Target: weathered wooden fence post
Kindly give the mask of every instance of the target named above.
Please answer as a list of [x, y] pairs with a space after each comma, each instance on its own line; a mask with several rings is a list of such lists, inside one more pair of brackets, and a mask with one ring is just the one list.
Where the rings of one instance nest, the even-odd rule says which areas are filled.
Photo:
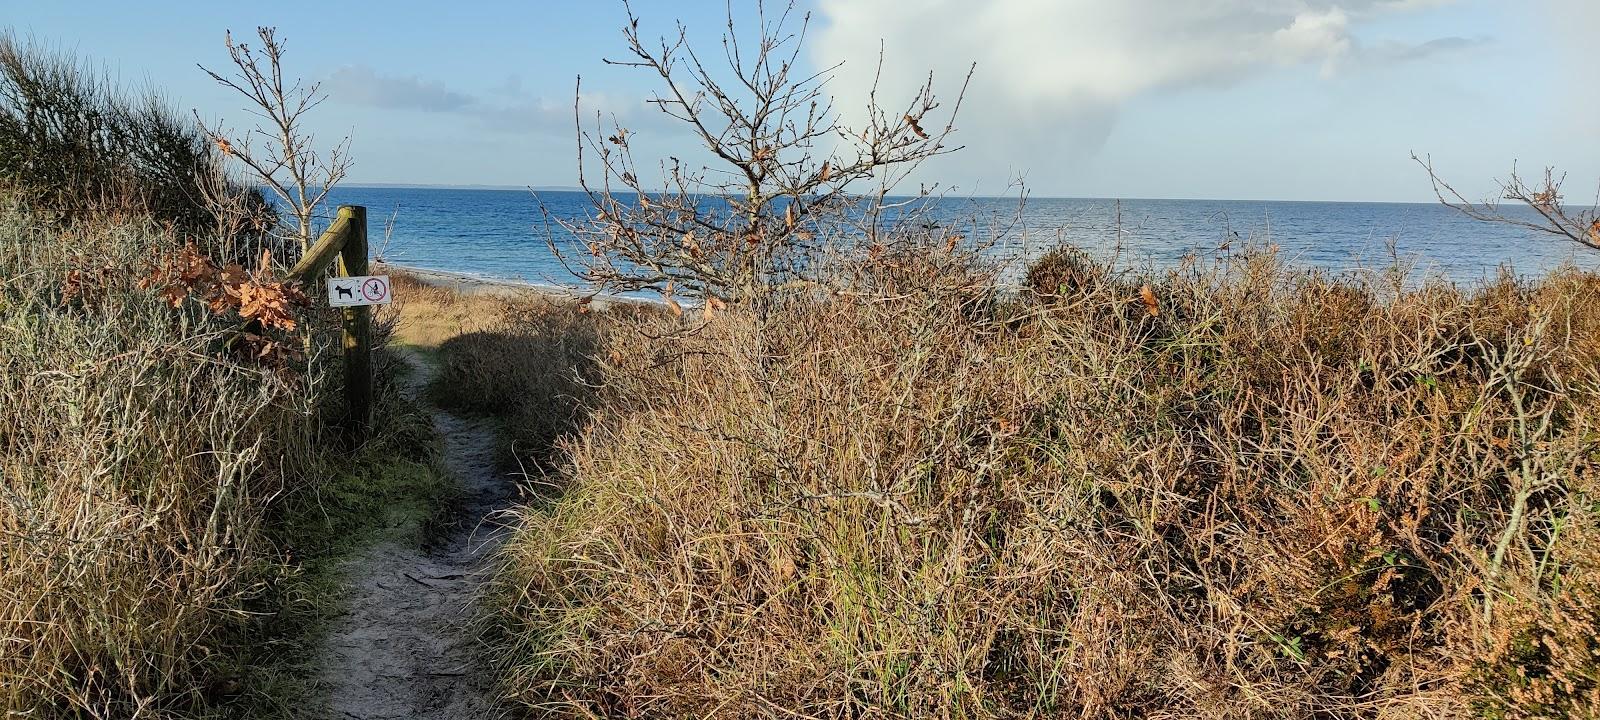
[[[377, 282], [376, 297], [363, 295], [368, 302], [353, 306], [343, 302], [342, 345], [344, 360], [347, 418], [356, 441], [362, 440], [372, 421], [373, 380], [371, 366], [371, 302], [388, 302], [389, 287], [382, 279], [372, 279]], [[320, 278], [337, 254], [339, 263], [339, 275], [345, 277], [365, 276], [368, 271], [368, 250], [365, 206], [339, 206], [337, 219], [306, 252], [286, 277], [287, 282], [304, 283]], [[341, 291], [350, 296], [354, 288]], [[330, 289], [330, 303], [334, 292]]]
[[[371, 422], [373, 383], [371, 365], [371, 306], [346, 307], [343, 312], [343, 348], [349, 420], [358, 435], [364, 435]], [[368, 273], [368, 251], [366, 207], [345, 205], [338, 209], [339, 220], [348, 219], [350, 227], [340, 253], [341, 274], [345, 276], [362, 276]]]

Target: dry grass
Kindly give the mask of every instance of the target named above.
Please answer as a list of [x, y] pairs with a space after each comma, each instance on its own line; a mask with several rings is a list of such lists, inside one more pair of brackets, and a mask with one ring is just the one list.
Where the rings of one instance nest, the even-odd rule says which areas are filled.
[[380, 313], [393, 315], [394, 339], [397, 343], [425, 349], [436, 349], [446, 340], [465, 333], [482, 331], [502, 322], [503, 299], [485, 295], [469, 295], [425, 282], [400, 270], [388, 269], [391, 279], [394, 304], [387, 308], [380, 308]]
[[[140, 288], [140, 280], [185, 243], [149, 221], [68, 226], [16, 211], [0, 211], [0, 715], [35, 718], [302, 717], [318, 708], [313, 660], [318, 631], [339, 605], [339, 565], [344, 554], [379, 533], [421, 534], [452, 493], [432, 464], [432, 425], [400, 395], [391, 358], [380, 354], [377, 401], [384, 429], [354, 451], [318, 418], [338, 416], [343, 405], [328, 356], [282, 364], [238, 357], [238, 318], [213, 314], [194, 299], [175, 310], [157, 287]], [[337, 314], [313, 314], [300, 319], [318, 329], [318, 349], [337, 326]]]
[[[312, 658], [319, 628], [339, 605], [338, 569], [345, 554], [378, 534], [421, 534], [452, 493], [432, 464], [432, 423], [400, 395], [392, 357], [379, 353], [377, 405], [385, 423], [357, 449], [319, 418], [340, 415], [338, 376], [327, 376], [339, 322], [337, 313], [302, 310], [275, 280], [292, 257], [276, 254], [279, 268], [258, 267], [271, 212], [257, 191], [230, 182], [205, 134], [155, 95], [126, 95], [75, 61], [0, 33], [0, 366], [0, 714], [7, 718], [306, 717], [319, 709]], [[238, 226], [232, 213], [243, 210], [262, 223]], [[245, 261], [256, 274], [223, 264]], [[262, 322], [246, 333], [246, 316]]]
[[508, 461], [521, 462], [531, 473], [548, 458], [555, 439], [576, 429], [582, 420], [583, 403], [596, 379], [593, 361], [601, 329], [618, 319], [641, 311], [629, 305], [580, 312], [576, 301], [530, 292], [465, 293], [427, 283], [401, 272], [393, 276], [398, 317], [396, 336], [398, 341], [438, 351], [438, 371], [429, 392], [434, 401], [446, 409], [496, 417], [503, 420], [509, 447]]
[[549, 509], [528, 509], [501, 559], [501, 656], [511, 696], [532, 709], [570, 716], [689, 717], [1583, 717], [1600, 710], [1600, 518], [1594, 502], [1600, 466], [1600, 277], [1567, 271], [1530, 283], [1505, 278], [1474, 289], [1326, 277], [1283, 268], [1273, 256], [1250, 253], [1143, 281], [1064, 253], [1035, 268], [1031, 293], [1004, 303], [950, 256], [865, 258], [846, 295], [793, 297], [762, 315], [734, 311], [706, 321], [642, 315], [601, 328], [597, 388], [580, 431], [563, 442], [564, 496]]
[[[0, 462], [0, 709], [29, 717], [147, 717], [196, 709], [216, 695], [209, 670], [225, 650], [216, 643], [280, 563], [260, 539], [263, 510], [304, 468], [313, 433], [304, 378], [229, 360], [217, 352], [226, 324], [195, 310], [176, 312], [152, 291], [137, 289], [138, 271], [152, 256], [175, 250], [177, 241], [147, 227], [127, 226], [69, 232], [38, 229], [28, 216], [9, 215], [0, 222]], [[76, 294], [65, 300], [71, 269], [81, 271]]]

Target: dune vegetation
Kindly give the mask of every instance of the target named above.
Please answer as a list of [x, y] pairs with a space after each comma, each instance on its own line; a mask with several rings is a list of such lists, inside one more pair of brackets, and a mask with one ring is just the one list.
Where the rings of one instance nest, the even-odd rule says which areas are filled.
[[218, 223], [217, 204], [236, 214], [268, 207], [256, 192], [226, 174], [205, 133], [152, 97], [126, 96], [67, 58], [0, 36], [0, 715], [31, 718], [302, 717], [318, 705], [310, 665], [317, 628], [337, 610], [339, 558], [375, 533], [418, 527], [450, 493], [431, 463], [431, 425], [397, 391], [393, 364], [385, 360], [379, 387], [387, 429], [350, 446], [330, 344], [338, 332], [338, 316], [310, 309], [298, 289], [278, 281], [293, 246], [268, 233], [272, 221]]
[[[503, 429], [504, 465], [525, 473], [520, 505], [485, 509], [493, 559], [475, 626], [508, 709], [516, 716], [668, 718], [1600, 718], [1600, 274], [1574, 269], [1458, 285], [1389, 266], [1334, 275], [1291, 265], [1266, 246], [1189, 257], [1176, 267], [1127, 267], [1064, 245], [1027, 266], [1022, 286], [1003, 284], [991, 232], [933, 222], [890, 189], [949, 151], [964, 88], [942, 106], [931, 75], [902, 112], [874, 107], [864, 128], [842, 128], [818, 76], [792, 74], [804, 34], [773, 20], [753, 57], [730, 51], [731, 77], [683, 61], [686, 40], [644, 41], [629, 7], [627, 66], [654, 72], [669, 90], [658, 104], [728, 166], [696, 173], [672, 162], [661, 185], [641, 179], [625, 127], [578, 129], [592, 217], [554, 219], [565, 235], [550, 246], [597, 294], [572, 301], [517, 293], [463, 294], [394, 273], [397, 306], [380, 314], [375, 333], [434, 369], [425, 388], [391, 352], [377, 353], [380, 432], [345, 419], [334, 362], [341, 319], [282, 278], [307, 242], [319, 206], [285, 184], [230, 176], [227, 164], [304, 163], [325, 189], [349, 168], [342, 143], [321, 162], [292, 124], [319, 100], [314, 84], [264, 101], [282, 145], [251, 149], [171, 112], [160, 99], [125, 95], [68, 60], [0, 36], [0, 712], [9, 718], [300, 717], [326, 715], [317, 638], [339, 610], [344, 562], [379, 538], [421, 547], [460, 499], [439, 472], [437, 419], [486, 415]], [[453, 528], [454, 564], [400, 583], [428, 610], [477, 588], [474, 529]], [[236, 90], [274, 84], [281, 45], [262, 27], [263, 56], [228, 41], [238, 75], [211, 75]], [[424, 667], [430, 648], [405, 670], [439, 688], [479, 668]], [[1563, 220], [1557, 192], [1533, 189], [1523, 202]], [[1581, 210], [1560, 228], [1579, 242], [1600, 223]], [[600, 291], [659, 294], [661, 304], [607, 301]], [[430, 419], [407, 384], [444, 412]], [[283, 194], [281, 214], [258, 188]]]
[[[499, 655], [510, 694], [531, 709], [584, 717], [1582, 717], [1600, 708], [1596, 481], [1600, 479], [1600, 277], [1571, 270], [1533, 281], [1504, 277], [1477, 287], [1408, 282], [1399, 271], [1335, 277], [1285, 267], [1270, 253], [1250, 252], [1140, 277], [1062, 249], [1033, 266], [1021, 296], [1001, 297], [982, 268], [938, 251], [870, 260], [850, 280], [851, 293], [787, 296], [763, 315], [735, 310], [690, 320], [667, 313], [603, 316], [582, 428], [559, 443], [556, 501], [528, 508], [501, 559]], [[542, 360], [523, 371], [571, 372]]]
[[[790, 73], [805, 25], [762, 24], [764, 42], [717, 73], [687, 61], [683, 33], [649, 43], [631, 13], [623, 33], [631, 62], [663, 86], [661, 110], [693, 132], [722, 164], [697, 176], [667, 162], [658, 192], [641, 179], [626, 127], [580, 127], [580, 178], [596, 205], [591, 217], [562, 224], [586, 251], [568, 261], [600, 289], [660, 294], [659, 313], [578, 313], [590, 323], [512, 318], [497, 333], [548, 347], [552, 331], [595, 348], [588, 356], [504, 354], [505, 345], [461, 342], [450, 395], [543, 410], [539, 421], [509, 420], [548, 436], [550, 412], [579, 419], [534, 466], [555, 496], [528, 503], [498, 561], [492, 643], [508, 696], [536, 714], [578, 717], [1231, 718], [1593, 717], [1600, 713], [1600, 514], [1600, 276], [1574, 269], [1460, 285], [1410, 273], [1403, 265], [1335, 275], [1291, 266], [1265, 246], [1193, 256], [1173, 268], [1127, 268], [1063, 246], [1027, 267], [1025, 287], [1003, 287], [986, 247], [1006, 225], [919, 216], [919, 201], [893, 198], [894, 182], [946, 151], [961, 99], [941, 104], [931, 76], [903, 110], [873, 107], [860, 128], [816, 111], [826, 78]], [[1551, 218], [1558, 192], [1527, 200]]]

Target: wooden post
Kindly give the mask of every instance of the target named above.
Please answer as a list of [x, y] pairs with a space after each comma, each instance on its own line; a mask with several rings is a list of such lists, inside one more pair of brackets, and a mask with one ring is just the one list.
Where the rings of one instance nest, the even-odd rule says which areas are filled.
[[[357, 437], [364, 437], [371, 422], [371, 407], [373, 388], [371, 365], [371, 309], [368, 305], [343, 309], [343, 349], [345, 368], [345, 380], [349, 420]], [[347, 237], [340, 251], [341, 274], [345, 276], [368, 275], [368, 252], [366, 207], [346, 205], [339, 207], [337, 223], [348, 223]]]

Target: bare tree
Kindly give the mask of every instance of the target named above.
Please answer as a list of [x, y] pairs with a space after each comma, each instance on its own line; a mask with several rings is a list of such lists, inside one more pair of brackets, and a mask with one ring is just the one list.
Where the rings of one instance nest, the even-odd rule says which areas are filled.
[[[659, 187], [650, 187], [633, 155], [632, 133], [612, 117], [608, 127], [597, 115], [592, 131], [586, 127], [577, 101], [579, 183], [594, 205], [593, 215], [580, 223], [553, 218], [584, 245], [588, 255], [570, 263], [553, 237], [550, 246], [576, 276], [603, 290], [657, 291], [670, 301], [677, 292], [704, 299], [708, 306], [756, 300], [804, 272], [827, 236], [848, 220], [861, 229], [856, 235], [872, 242], [882, 230], [877, 220], [896, 205], [885, 200], [891, 190], [927, 159], [959, 149], [945, 145], [972, 74], [969, 70], [949, 115], [937, 122], [932, 73], [902, 110], [892, 113], [879, 106], [875, 80], [863, 129], [844, 128], [824, 87], [839, 65], [809, 73], [800, 69], [799, 57], [810, 21], [809, 13], [796, 19], [793, 1], [773, 16], [758, 2], [756, 44], [742, 46], [730, 4], [718, 70], [714, 72], [690, 43], [681, 22], [675, 35], [647, 44], [631, 4], [624, 2], [628, 22], [622, 32], [631, 56], [607, 64], [645, 69], [658, 76], [664, 88], [648, 101], [668, 117], [687, 128], [711, 156], [716, 167], [693, 167], [675, 156], [659, 163]], [[586, 172], [586, 162], [598, 160], [599, 178]], [[856, 188], [873, 183], [865, 196]]]
[[296, 237], [303, 252], [310, 244], [315, 213], [330, 191], [345, 176], [350, 166], [349, 135], [341, 139], [324, 156], [315, 149], [315, 140], [303, 126], [305, 116], [327, 98], [317, 83], [305, 84], [300, 79], [285, 80], [282, 65], [285, 43], [277, 37], [275, 28], [259, 27], [256, 32], [261, 42], [259, 50], [233, 40], [229, 32], [224, 39], [234, 69], [230, 76], [200, 66], [212, 79], [244, 96], [252, 104], [249, 112], [259, 118], [256, 127], [236, 136], [219, 125], [201, 125], [223, 154], [238, 160], [264, 185], [285, 204], [296, 221]]
[[[1435, 170], [1430, 156], [1420, 157], [1413, 152], [1412, 158], [1427, 171], [1439, 202], [1475, 219], [1511, 225], [1565, 238], [1600, 251], [1600, 217], [1595, 209], [1600, 205], [1600, 192], [1592, 205], [1575, 207], [1567, 205], [1562, 192], [1565, 176], [1556, 172], [1554, 168], [1545, 168], [1542, 179], [1530, 181], [1521, 176], [1514, 164], [1508, 179], [1498, 181], [1500, 196], [1473, 203], [1441, 178]], [[1499, 204], [1506, 199], [1526, 206], [1537, 212], [1538, 220], [1510, 216], [1501, 211]]]

